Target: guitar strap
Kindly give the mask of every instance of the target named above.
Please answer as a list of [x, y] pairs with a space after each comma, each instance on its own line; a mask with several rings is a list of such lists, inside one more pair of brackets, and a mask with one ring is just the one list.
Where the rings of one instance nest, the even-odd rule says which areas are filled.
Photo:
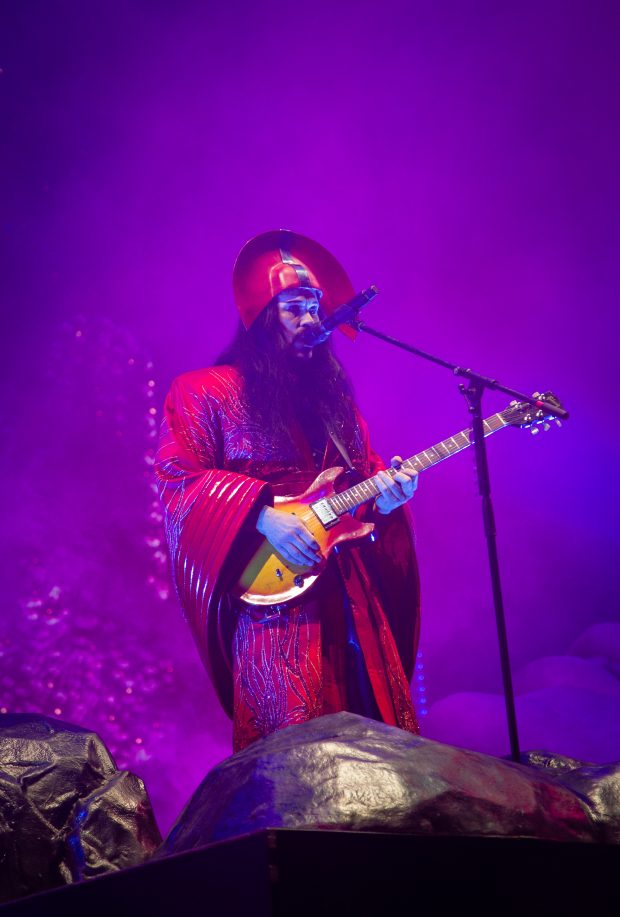
[[345, 445], [334, 430], [329, 430], [328, 433], [329, 437], [332, 441], [345, 462], [349, 470], [354, 470], [354, 467], [347, 449]]

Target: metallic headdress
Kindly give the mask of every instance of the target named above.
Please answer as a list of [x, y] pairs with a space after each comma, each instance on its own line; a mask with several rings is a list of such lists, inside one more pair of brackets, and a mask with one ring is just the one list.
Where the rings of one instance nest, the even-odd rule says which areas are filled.
[[[317, 290], [321, 292], [321, 311], [328, 317], [337, 307], [351, 298], [355, 292], [344, 269], [331, 253], [312, 239], [288, 230], [275, 230], [260, 234], [246, 243], [240, 251], [233, 269], [233, 288], [235, 301], [246, 330], [272, 299], [280, 292], [293, 288]], [[355, 336], [353, 330], [343, 326], [345, 333]]]

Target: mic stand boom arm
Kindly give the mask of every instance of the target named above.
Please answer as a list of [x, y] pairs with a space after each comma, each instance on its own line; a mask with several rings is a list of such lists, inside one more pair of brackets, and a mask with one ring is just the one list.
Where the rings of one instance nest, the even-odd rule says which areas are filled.
[[526, 395], [469, 369], [465, 369], [403, 342], [371, 327], [362, 321], [353, 319], [350, 323], [357, 331], [362, 331], [414, 355], [449, 369], [456, 375], [468, 379], [468, 384], [459, 384], [460, 391], [465, 396], [472, 419], [474, 452], [478, 487], [482, 500], [482, 510], [484, 530], [487, 546], [495, 614], [510, 747], [512, 760], [518, 762], [520, 754], [514, 698], [498, 557], [495, 525], [482, 412], [482, 396], [485, 389], [501, 391], [520, 401], [528, 403], [537, 409], [560, 420], [569, 418], [568, 412], [560, 405], [534, 396]]

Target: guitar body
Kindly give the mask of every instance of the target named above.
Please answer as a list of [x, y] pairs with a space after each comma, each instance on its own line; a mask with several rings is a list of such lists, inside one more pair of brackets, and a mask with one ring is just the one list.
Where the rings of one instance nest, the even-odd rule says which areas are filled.
[[235, 594], [240, 599], [251, 606], [277, 605], [296, 601], [313, 585], [323, 570], [333, 548], [341, 542], [359, 538], [369, 534], [374, 528], [373, 523], [363, 523], [348, 513], [338, 517], [337, 522], [329, 527], [325, 527], [311, 508], [312, 503], [335, 494], [335, 482], [344, 469], [335, 466], [322, 472], [304, 493], [298, 496], [275, 499], [275, 509], [298, 516], [310, 530], [320, 547], [324, 560], [318, 565], [311, 567], [291, 565], [276, 552], [268, 541], [264, 539], [241, 574]]

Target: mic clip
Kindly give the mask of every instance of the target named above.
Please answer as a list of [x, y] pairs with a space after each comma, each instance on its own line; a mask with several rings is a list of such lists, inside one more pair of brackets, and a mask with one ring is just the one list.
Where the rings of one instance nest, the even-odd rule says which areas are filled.
[[360, 311], [380, 292], [374, 284], [357, 294], [349, 301], [339, 306], [323, 321], [318, 326], [305, 328], [299, 339], [299, 346], [306, 348], [314, 346], [325, 341], [339, 325], [349, 324], [353, 327], [359, 316]]

